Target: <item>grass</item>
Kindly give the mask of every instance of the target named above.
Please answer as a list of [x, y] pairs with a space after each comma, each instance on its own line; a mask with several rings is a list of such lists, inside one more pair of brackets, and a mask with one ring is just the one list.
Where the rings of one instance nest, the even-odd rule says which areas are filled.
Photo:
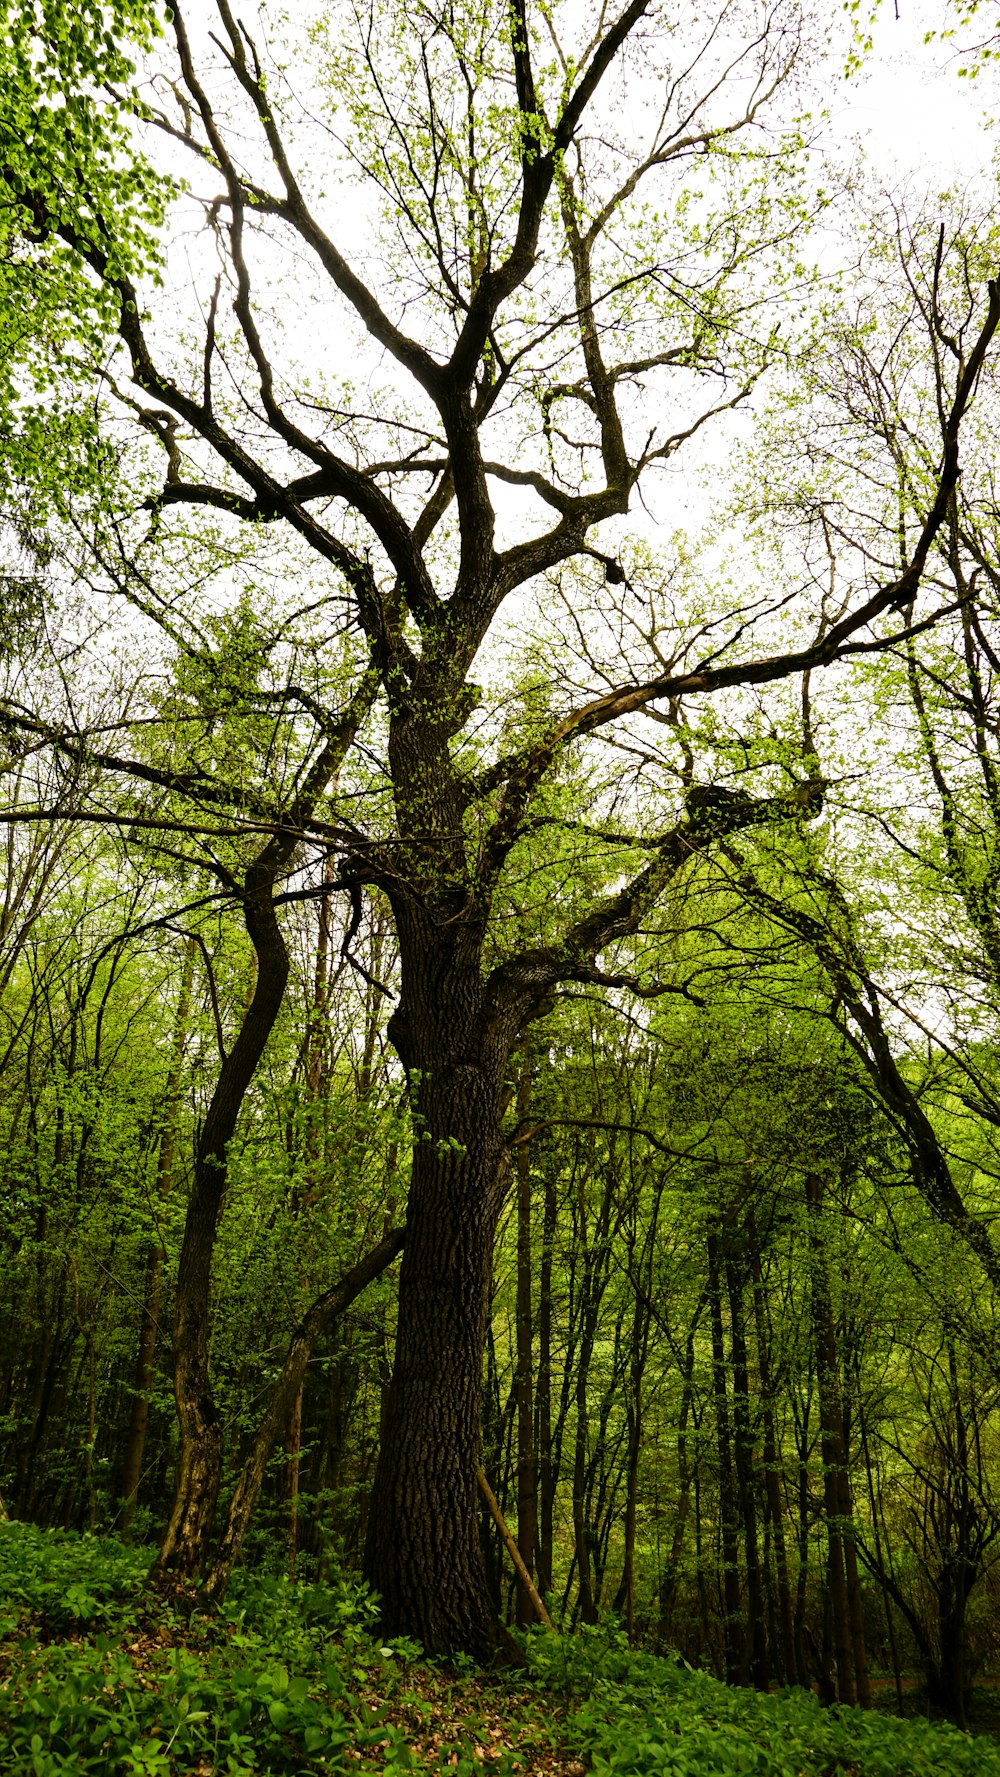
[[5, 1777], [222, 1777], [414, 1771], [507, 1777], [759, 1777], [1000, 1777], [1000, 1745], [924, 1721], [842, 1709], [825, 1710], [805, 1691], [766, 1697], [724, 1686], [705, 1674], [627, 1648], [613, 1629], [527, 1638], [528, 1673], [497, 1679], [427, 1661], [413, 1642], [380, 1640], [371, 1596], [354, 1583], [294, 1586], [275, 1576], [238, 1575], [223, 1609], [206, 1609], [194, 1590], [167, 1602], [144, 1588], [150, 1552], [99, 1539], [0, 1523], [0, 1769]]

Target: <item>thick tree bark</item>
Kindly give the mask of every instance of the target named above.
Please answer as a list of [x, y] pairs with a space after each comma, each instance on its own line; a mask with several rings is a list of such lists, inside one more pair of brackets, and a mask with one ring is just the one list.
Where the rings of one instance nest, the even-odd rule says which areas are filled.
[[509, 1172], [501, 1128], [504, 1074], [511, 1038], [483, 1033], [480, 934], [458, 921], [455, 931], [440, 930], [407, 901], [400, 924], [403, 994], [388, 1030], [410, 1078], [416, 1120], [393, 1372], [384, 1402], [382, 1436], [370, 1506], [364, 1568], [366, 1577], [380, 1595], [383, 1632], [416, 1635], [431, 1654], [462, 1648], [489, 1659], [497, 1646], [499, 1632], [487, 1585], [479, 1528], [478, 1464], [483, 1360], [496, 1225]]
[[483, 1127], [477, 1131], [455, 1118], [468, 1137], [466, 1153], [416, 1151], [408, 1211], [406, 1251], [401, 1272], [396, 1352], [369, 1515], [364, 1572], [380, 1595], [383, 1632], [416, 1634], [430, 1654], [462, 1647], [488, 1658], [496, 1642], [495, 1619], [488, 1593], [480, 1543], [475, 1459], [479, 1444], [482, 1349], [491, 1273], [496, 1207], [492, 1201], [499, 1144], [495, 1119], [492, 1141], [484, 1103]]

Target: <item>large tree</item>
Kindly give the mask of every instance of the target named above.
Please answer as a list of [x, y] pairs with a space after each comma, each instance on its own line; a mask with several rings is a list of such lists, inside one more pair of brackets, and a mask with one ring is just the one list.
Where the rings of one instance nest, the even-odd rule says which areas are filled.
[[[227, 1141], [283, 994], [288, 964], [276, 906], [282, 895], [328, 891], [327, 858], [352, 906], [345, 955], [370, 891], [392, 906], [401, 982], [388, 1033], [409, 1079], [415, 1131], [395, 1356], [370, 1515], [366, 1565], [388, 1630], [488, 1655], [497, 1636], [480, 1549], [476, 1476], [483, 1348], [496, 1224], [510, 1174], [503, 1129], [511, 1050], [565, 983], [678, 988], [643, 976], [634, 943], [665, 889], [700, 851], [741, 828], [810, 818], [824, 792], [807, 744], [797, 773], [763, 773], [738, 790], [714, 778], [712, 750], [694, 759], [681, 700], [778, 682], [880, 642], [914, 598], [958, 473], [958, 431], [1000, 314], [1000, 291], [991, 284], [982, 324], [949, 371], [942, 456], [905, 560], [884, 584], [863, 579], [837, 622], [753, 605], [754, 589], [690, 597], [691, 621], [670, 610], [684, 561], [669, 572], [622, 522], [642, 496], [665, 514], [677, 452], [709, 419], [745, 401], [780, 349], [777, 320], [804, 300], [797, 242], [812, 210], [794, 118], [812, 47], [798, 0], [729, 0], [684, 25], [655, 0], [608, 9], [488, 4], [328, 8], [299, 44], [274, 44], [219, 0], [208, 31], [174, 6], [147, 124], [189, 154], [193, 193], [165, 259], [173, 290], [139, 283], [89, 212], [87, 230], [33, 193], [40, 228], [52, 228], [116, 308], [124, 359], [107, 379], [109, 426], [136, 421], [166, 460], [141, 509], [80, 525], [101, 575], [176, 647], [187, 701], [132, 698], [144, 739], [109, 743], [110, 724], [7, 700], [13, 725], [143, 794], [115, 817], [190, 847], [242, 906], [258, 959], [257, 987], [201, 1135], [178, 1282], [175, 1358], [182, 1461], [163, 1563], [184, 1573], [203, 1565], [222, 1461], [207, 1342], [212, 1244], [225, 1197]], [[219, 607], [277, 529], [285, 533], [286, 618], [220, 617]], [[516, 696], [490, 693], [522, 646], [519, 627], [549, 636], [549, 652], [520, 659]], [[178, 286], [179, 241], [191, 238], [191, 201], [203, 227], [189, 253], [191, 301]], [[525, 917], [508, 916], [534, 881], [545, 886]], [[238, 706], [242, 727], [224, 742], [218, 723]]]

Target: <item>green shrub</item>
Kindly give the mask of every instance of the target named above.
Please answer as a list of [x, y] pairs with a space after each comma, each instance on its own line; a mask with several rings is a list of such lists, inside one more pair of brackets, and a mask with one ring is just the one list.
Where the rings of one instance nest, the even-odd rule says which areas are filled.
[[125, 1624], [139, 1609], [139, 1598], [152, 1556], [150, 1550], [126, 1546], [116, 1540], [6, 1522], [0, 1524], [0, 1622], [9, 1626], [27, 1617], [41, 1633], [52, 1636]]
[[679, 1662], [629, 1650], [622, 1636], [603, 1630], [586, 1630], [569, 1637], [532, 1637], [529, 1643], [535, 1673], [542, 1683], [568, 1691], [572, 1699], [564, 1733], [567, 1743], [588, 1761], [596, 1777], [1000, 1777], [1000, 1748], [992, 1741], [920, 1719], [903, 1720], [850, 1708], [824, 1709], [810, 1693], [798, 1689], [769, 1696], [728, 1686]]
[[389, 1736], [380, 1712], [352, 1694], [362, 1685], [391, 1692], [413, 1644], [384, 1647], [370, 1637], [376, 1607], [365, 1588], [348, 1584], [297, 1588], [274, 1576], [239, 1575], [222, 1610], [203, 1604], [195, 1592], [172, 1608], [143, 1591], [151, 1551], [128, 1549], [108, 1539], [84, 1538], [5, 1523], [0, 1526], [0, 1730], [4, 1777], [163, 1777], [207, 1764], [219, 1774], [341, 1772], [345, 1749], [379, 1748]]

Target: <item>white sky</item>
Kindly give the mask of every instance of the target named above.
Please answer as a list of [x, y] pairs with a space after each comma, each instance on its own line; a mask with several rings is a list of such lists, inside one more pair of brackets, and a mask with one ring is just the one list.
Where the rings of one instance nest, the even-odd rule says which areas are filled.
[[874, 47], [861, 72], [840, 86], [831, 99], [831, 130], [841, 141], [860, 138], [874, 162], [886, 172], [960, 183], [986, 175], [998, 142], [995, 120], [1000, 112], [996, 65], [987, 65], [974, 81], [959, 76], [961, 42], [924, 44], [925, 32], [941, 28], [947, 14], [942, 0], [898, 0], [899, 18], [894, 16], [893, 0], [884, 0], [874, 28]]

